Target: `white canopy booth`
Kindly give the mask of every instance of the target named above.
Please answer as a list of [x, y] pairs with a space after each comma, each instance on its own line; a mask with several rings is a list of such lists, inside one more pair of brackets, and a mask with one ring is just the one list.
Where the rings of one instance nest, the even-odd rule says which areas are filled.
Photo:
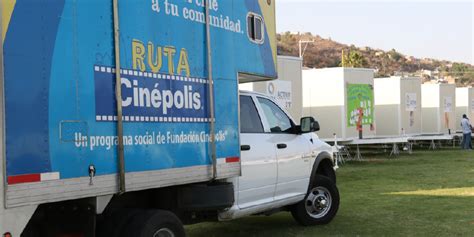
[[376, 78], [374, 83], [375, 105], [375, 116], [377, 119], [376, 125], [377, 131], [377, 136], [406, 136], [420, 134], [422, 129], [421, 120], [422, 122], [421, 93], [421, 78], [411, 77], [390, 77], [388, 78]]
[[253, 91], [268, 95], [274, 99], [284, 107], [298, 123], [300, 118], [302, 117], [302, 59], [298, 57], [282, 56], [277, 56], [278, 66], [278, 79], [269, 81], [239, 84], [239, 89]]
[[463, 114], [466, 114], [468, 118], [472, 121], [473, 121], [474, 117], [474, 88], [470, 87], [465, 87], [461, 88], [456, 88], [456, 121], [455, 125], [456, 131], [460, 131], [461, 129], [460, 125]]
[[373, 90], [374, 82], [374, 69], [352, 68], [325, 68], [323, 69], [315, 69], [303, 70], [303, 116], [312, 116], [319, 121], [321, 128], [318, 134], [321, 138], [334, 139], [334, 133], [340, 141], [353, 139], [359, 137], [359, 128], [362, 129], [363, 138], [374, 137], [376, 133], [374, 123], [375, 123]]
[[456, 124], [456, 90], [454, 84], [422, 84], [422, 132], [426, 134], [450, 134], [455, 132], [457, 127]]

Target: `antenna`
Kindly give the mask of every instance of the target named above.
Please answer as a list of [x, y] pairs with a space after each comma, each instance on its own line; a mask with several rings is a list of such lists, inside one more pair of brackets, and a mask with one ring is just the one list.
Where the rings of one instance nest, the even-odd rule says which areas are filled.
[[[312, 40], [299, 40], [299, 56], [302, 60], [303, 58], [303, 57], [309, 43], [313, 43], [315, 42], [314, 39]], [[304, 49], [302, 49], [302, 44], [306, 44], [305, 45]]]
[[345, 58], [344, 49], [342, 49], [341, 56], [341, 66], [344, 67], [345, 67]]

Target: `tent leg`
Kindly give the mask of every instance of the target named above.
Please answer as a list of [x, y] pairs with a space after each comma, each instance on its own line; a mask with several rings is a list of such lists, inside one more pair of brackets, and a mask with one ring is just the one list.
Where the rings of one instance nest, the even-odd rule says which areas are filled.
[[356, 158], [354, 158], [358, 161], [362, 161], [362, 157], [359, 146], [360, 145], [356, 145], [357, 148], [356, 153]]
[[396, 143], [393, 143], [392, 149], [390, 154], [390, 158], [393, 154], [393, 156], [398, 156], [400, 153], [398, 146]]
[[[344, 157], [344, 155], [346, 156], [346, 160], [352, 160], [352, 157], [349, 150], [348, 146], [344, 146], [342, 150], [343, 150], [342, 156]], [[345, 161], [343, 158], [342, 162], [345, 163]]]

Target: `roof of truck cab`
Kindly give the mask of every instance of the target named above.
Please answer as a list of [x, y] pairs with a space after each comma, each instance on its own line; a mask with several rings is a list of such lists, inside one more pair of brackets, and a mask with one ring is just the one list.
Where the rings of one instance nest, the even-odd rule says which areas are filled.
[[240, 94], [255, 95], [257, 95], [268, 98], [268, 94], [267, 96], [266, 94], [252, 91], [243, 90], [239, 90]]

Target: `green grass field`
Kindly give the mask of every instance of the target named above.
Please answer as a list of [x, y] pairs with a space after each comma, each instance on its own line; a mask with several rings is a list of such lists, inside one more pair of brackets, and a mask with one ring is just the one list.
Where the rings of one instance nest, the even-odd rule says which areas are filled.
[[352, 162], [344, 165], [337, 172], [341, 203], [337, 217], [327, 226], [301, 227], [292, 219], [291, 214], [286, 212], [267, 217], [263, 216], [249, 217], [229, 222], [199, 224], [186, 227], [187, 234], [191, 237], [227, 236], [256, 236], [260, 237], [269, 236], [474, 236], [474, 152], [455, 150], [440, 150], [432, 152], [418, 151], [411, 155], [403, 155], [395, 159], [389, 159], [385, 156], [371, 157], [362, 162]]

